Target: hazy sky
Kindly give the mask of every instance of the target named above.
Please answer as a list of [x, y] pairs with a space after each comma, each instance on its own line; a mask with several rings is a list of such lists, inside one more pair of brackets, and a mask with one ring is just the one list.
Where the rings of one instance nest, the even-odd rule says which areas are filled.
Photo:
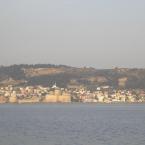
[[25, 63], [45, 63], [62, 64], [76, 66], [90, 66], [98, 68], [111, 68], [116, 66], [121, 67], [145, 67], [145, 0], [0, 0], [0, 64], [5, 65]]

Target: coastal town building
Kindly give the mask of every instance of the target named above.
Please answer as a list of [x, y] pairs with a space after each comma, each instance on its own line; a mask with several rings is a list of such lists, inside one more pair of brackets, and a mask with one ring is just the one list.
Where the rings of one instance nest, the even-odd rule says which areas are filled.
[[61, 102], [62, 103], [63, 101], [63, 103], [70, 102], [71, 102], [71, 98], [70, 94], [66, 92], [61, 90], [62, 89], [56, 88], [52, 88], [55, 90], [51, 91], [50, 92], [48, 95], [47, 94], [43, 102], [51, 103], [52, 102]]
[[35, 86], [20, 86], [22, 87], [16, 86], [6, 86], [0, 87], [0, 103], [20, 103], [18, 104], [27, 103], [40, 103], [38, 102], [47, 103], [67, 103], [71, 102], [94, 103], [114, 103], [118, 102], [123, 103], [140, 103], [145, 102], [145, 90], [143, 89], [120, 89], [122, 90], [112, 88], [110, 87], [97, 87], [95, 91], [91, 91], [86, 88], [80, 87], [82, 88], [60, 88], [56, 86], [56, 84], [51, 87]]
[[17, 98], [16, 93], [17, 92], [13, 91], [10, 96], [9, 99], [9, 103], [17, 103]]
[[0, 104], [7, 103], [8, 99], [5, 97], [1, 95], [0, 96]]

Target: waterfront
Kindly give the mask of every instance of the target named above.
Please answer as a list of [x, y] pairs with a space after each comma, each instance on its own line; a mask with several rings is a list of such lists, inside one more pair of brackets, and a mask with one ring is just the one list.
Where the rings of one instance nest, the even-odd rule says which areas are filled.
[[52, 87], [46, 86], [48, 87], [38, 86], [28, 86], [22, 87], [18, 86], [16, 87], [14, 86], [0, 87], [0, 104], [11, 103], [16, 103], [20, 104], [27, 103], [67, 103], [74, 102], [93, 103], [141, 103], [145, 102], [145, 90], [143, 89], [124, 89], [118, 90], [120, 89], [115, 89], [109, 86], [104, 86], [95, 88], [95, 90], [91, 91], [88, 89], [83, 87], [79, 88], [63, 88], [57, 87], [55, 83]]
[[75, 104], [25, 104], [21, 105], [15, 104], [6, 104], [0, 105], [0, 144], [5, 145], [54, 145], [145, 145], [145, 104], [80, 104]]

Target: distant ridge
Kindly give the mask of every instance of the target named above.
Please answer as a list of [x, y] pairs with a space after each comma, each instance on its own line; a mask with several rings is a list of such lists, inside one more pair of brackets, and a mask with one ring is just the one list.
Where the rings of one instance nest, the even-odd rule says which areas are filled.
[[83, 86], [94, 89], [98, 86], [102, 86], [107, 85], [116, 88], [139, 88], [144, 89], [145, 87], [145, 69], [132, 68], [117, 68], [117, 67], [113, 69], [99, 69], [84, 67], [80, 68], [63, 65], [43, 64], [28, 65], [26, 64], [19, 64], [21, 65], [1, 66], [0, 67], [0, 84], [1, 86], [6, 85], [23, 86], [21, 85], [37, 85], [50, 86], [56, 82], [58, 86], [62, 87], [75, 86]]

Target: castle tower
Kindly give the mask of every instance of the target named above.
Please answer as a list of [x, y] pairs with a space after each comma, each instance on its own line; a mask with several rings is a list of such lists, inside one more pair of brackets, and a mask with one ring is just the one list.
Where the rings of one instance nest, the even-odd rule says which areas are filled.
[[71, 98], [70, 94], [64, 91], [58, 98], [58, 102], [64, 102], [62, 103], [71, 102]]
[[9, 98], [9, 103], [17, 103], [17, 99], [16, 92], [14, 90]]

